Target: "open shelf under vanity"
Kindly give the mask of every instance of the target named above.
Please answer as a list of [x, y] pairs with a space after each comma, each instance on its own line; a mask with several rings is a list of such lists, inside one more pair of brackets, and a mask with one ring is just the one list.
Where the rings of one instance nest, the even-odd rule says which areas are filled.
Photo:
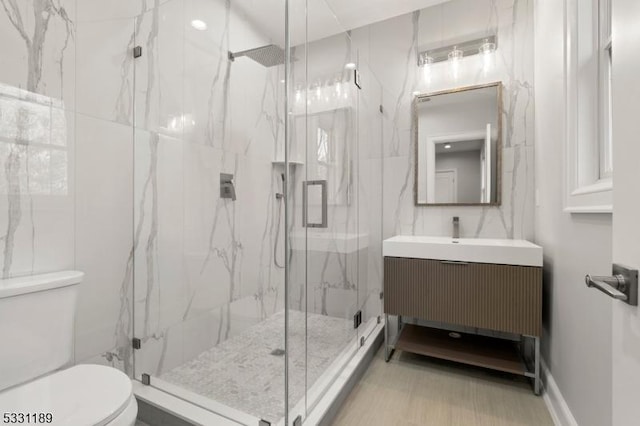
[[[421, 326], [405, 323], [395, 344], [395, 349], [422, 355], [500, 371], [525, 376], [528, 372], [527, 366], [521, 356], [518, 343], [514, 341], [474, 334], [451, 332], [447, 330]], [[461, 337], [451, 337], [456, 335]]]

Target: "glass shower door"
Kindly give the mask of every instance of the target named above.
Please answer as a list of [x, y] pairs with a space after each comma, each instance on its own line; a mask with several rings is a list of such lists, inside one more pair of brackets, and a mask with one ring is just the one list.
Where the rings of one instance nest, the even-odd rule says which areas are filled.
[[[291, 51], [296, 60], [291, 63], [291, 86], [289, 125], [290, 132], [289, 159], [289, 219], [288, 228], [290, 244], [289, 296], [288, 303], [289, 327], [288, 331], [289, 369], [288, 374], [289, 422], [300, 415], [304, 418], [337, 377], [349, 358], [357, 351], [358, 285], [357, 191], [355, 177], [357, 173], [357, 88], [354, 79], [358, 52], [352, 49], [349, 35], [338, 29], [330, 41], [333, 47], [330, 51], [305, 37]], [[310, 18], [306, 34], [313, 33], [313, 15], [331, 13], [323, 1], [310, 1], [305, 4]]]
[[[160, 390], [242, 424], [258, 425], [258, 418], [276, 424], [285, 414], [284, 252], [282, 159], [284, 132], [284, 36], [264, 32], [237, 2], [222, 0], [158, 0], [150, 3], [136, 19], [134, 45], [141, 47], [141, 55], [132, 60], [135, 77], [134, 230], [134, 337], [140, 340], [140, 348], [135, 351], [135, 377]], [[255, 7], [268, 9], [283, 21], [274, 24], [284, 32], [284, 0], [263, 0]]]

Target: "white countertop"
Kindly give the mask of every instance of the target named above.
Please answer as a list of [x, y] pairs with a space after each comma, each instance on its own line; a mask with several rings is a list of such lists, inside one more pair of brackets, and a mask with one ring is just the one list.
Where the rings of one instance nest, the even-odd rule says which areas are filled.
[[543, 263], [543, 251], [541, 247], [525, 240], [495, 239], [480, 239], [466, 238], [454, 239], [449, 237], [411, 236], [399, 235], [383, 241], [383, 257], [398, 257], [456, 261], [480, 263], [485, 263], [541, 267]]

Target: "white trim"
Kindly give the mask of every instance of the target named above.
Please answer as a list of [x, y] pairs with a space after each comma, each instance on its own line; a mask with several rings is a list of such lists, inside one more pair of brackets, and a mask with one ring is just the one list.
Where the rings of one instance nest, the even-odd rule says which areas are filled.
[[568, 406], [546, 364], [543, 359], [541, 363], [543, 380], [545, 384], [545, 390], [543, 394], [544, 401], [555, 425], [558, 426], [579, 426], [576, 420]]
[[[451, 142], [451, 143], [475, 140], [484, 140], [486, 137], [486, 130], [473, 131], [449, 133], [425, 135], [424, 137], [419, 137], [418, 144], [419, 144], [417, 164], [418, 170], [418, 186], [417, 191], [419, 203], [434, 203], [435, 195], [435, 167], [436, 161], [435, 146], [439, 144]], [[426, 186], [419, 183], [426, 181]]]
[[602, 192], [611, 191], [613, 188], [613, 184], [612, 179], [602, 179], [590, 185], [586, 185], [573, 190], [570, 195], [573, 196], [590, 194], [594, 194]]
[[[564, 98], [565, 106], [565, 122], [564, 165], [565, 169], [564, 178], [564, 211], [574, 213], [611, 213], [613, 201], [612, 179], [600, 179], [601, 136], [600, 132], [601, 124], [598, 124], [594, 136], [583, 128], [586, 138], [578, 131], [595, 118], [579, 114], [578, 84], [579, 54], [578, 47], [579, 39], [578, 16], [579, 12], [578, 3], [583, 6], [593, 6], [595, 0], [590, 0], [583, 3], [576, 0], [564, 0], [565, 26], [564, 30], [565, 88]], [[601, 121], [599, 102], [600, 95], [599, 74], [594, 76], [594, 90], [593, 97], [597, 109], [596, 122]], [[600, 55], [599, 46], [594, 46], [594, 55]], [[582, 92], [586, 97], [589, 93], [582, 88]]]
[[609, 214], [613, 213], [613, 207], [610, 203], [609, 205], [602, 205], [584, 206], [568, 207], [564, 208], [564, 212], [571, 213], [576, 213], [580, 214], [580, 213], [603, 214]]

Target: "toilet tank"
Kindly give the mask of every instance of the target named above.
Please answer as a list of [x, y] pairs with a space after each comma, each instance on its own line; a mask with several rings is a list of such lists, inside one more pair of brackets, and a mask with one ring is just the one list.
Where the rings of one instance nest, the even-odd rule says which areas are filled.
[[6, 279], [0, 280], [0, 391], [18, 384], [26, 382], [60, 368], [72, 360], [75, 310], [79, 286], [84, 276], [83, 272], [73, 271], [60, 272]]

